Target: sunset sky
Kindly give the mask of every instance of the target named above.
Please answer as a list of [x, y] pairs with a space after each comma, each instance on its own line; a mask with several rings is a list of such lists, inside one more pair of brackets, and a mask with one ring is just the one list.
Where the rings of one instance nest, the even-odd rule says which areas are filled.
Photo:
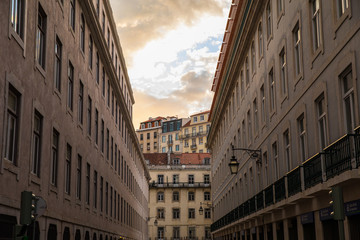
[[222, 41], [231, 0], [110, 0], [120, 40], [125, 57], [129, 76], [134, 94], [135, 100], [133, 121], [135, 129], [139, 129], [139, 123], [146, 120], [150, 117], [178, 115], [180, 117], [187, 117], [194, 113], [210, 109], [213, 94], [210, 90]]

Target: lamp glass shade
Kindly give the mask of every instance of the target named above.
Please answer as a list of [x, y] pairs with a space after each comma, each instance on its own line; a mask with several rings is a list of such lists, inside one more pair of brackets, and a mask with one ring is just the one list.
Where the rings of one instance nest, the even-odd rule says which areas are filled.
[[155, 226], [159, 225], [158, 224], [157, 218], [156, 220], [155, 218], [154, 225]]
[[239, 163], [238, 163], [236, 158], [234, 157], [236, 156], [232, 156], [232, 157], [229, 164], [227, 165], [229, 165], [231, 174], [236, 174], [238, 171]]
[[204, 211], [201, 205], [199, 209], [199, 214], [202, 215], [203, 215], [203, 211]]

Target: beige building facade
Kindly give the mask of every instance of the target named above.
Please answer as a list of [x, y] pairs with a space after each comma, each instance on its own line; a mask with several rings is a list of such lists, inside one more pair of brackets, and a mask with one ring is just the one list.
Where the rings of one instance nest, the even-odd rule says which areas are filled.
[[162, 127], [160, 139], [160, 153], [181, 153], [182, 151], [182, 146], [180, 136], [182, 127], [190, 120], [189, 118], [167, 117], [166, 121], [162, 121]]
[[[144, 154], [146, 160], [148, 164], [151, 180], [149, 186], [149, 220], [148, 224], [149, 228], [149, 240], [159, 240], [172, 239], [174, 240], [187, 239], [191, 240], [200, 239], [204, 240], [211, 239], [210, 228], [212, 221], [211, 188], [210, 169], [210, 154], [189, 153], [185, 154], [175, 154], [160, 153], [156, 154]], [[198, 211], [202, 207], [202, 216]]]
[[[328, 202], [333, 198], [329, 194], [330, 189], [340, 188], [343, 194], [344, 208], [343, 222], [345, 239], [359, 239], [360, 211], [359, 169], [360, 163], [360, 119], [359, 71], [360, 48], [360, 2], [353, 0], [316, 0], [306, 1], [290, 0], [246, 1], [234, 0], [231, 7], [212, 88], [215, 93], [210, 114], [211, 127], [208, 137], [208, 145], [212, 153], [212, 200], [214, 208], [214, 222], [211, 229], [214, 239], [307, 239], [339, 239], [341, 232], [338, 223], [330, 213], [334, 209]], [[229, 167], [230, 159], [237, 160], [239, 171], [231, 175]]]
[[190, 116], [190, 121], [183, 126], [181, 130], [181, 136], [180, 136], [182, 143], [183, 153], [205, 153], [209, 152], [207, 148], [207, 135], [209, 131], [210, 127], [210, 123], [208, 119], [210, 111], [204, 111], [206, 112], [201, 112]]
[[136, 130], [137, 137], [139, 141], [140, 145], [140, 147], [143, 153], [155, 153], [159, 152], [162, 128], [161, 129], [162, 123], [162, 122], [166, 119], [162, 117], [158, 117], [156, 118], [150, 118], [146, 121], [140, 123], [140, 129]]
[[148, 239], [147, 219], [148, 215], [148, 186], [149, 174], [132, 123], [132, 109], [134, 100], [122, 50], [118, 37], [109, 0], [86, 0], [82, 1], [42, 0], [31, 1], [19, 0], [0, 0], [0, 61], [0, 161], [0, 239], [12, 239], [13, 227], [20, 222], [20, 193], [25, 190], [32, 192], [46, 201], [47, 207], [45, 213], [28, 228], [28, 239], [59, 239]]

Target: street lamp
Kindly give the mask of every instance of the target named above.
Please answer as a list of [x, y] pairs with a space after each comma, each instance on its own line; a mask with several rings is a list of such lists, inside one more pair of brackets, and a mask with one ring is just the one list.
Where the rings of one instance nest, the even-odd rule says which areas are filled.
[[157, 217], [147, 217], [147, 221], [150, 221], [150, 219], [155, 218], [154, 222], [154, 226], [157, 226], [158, 224]]
[[[212, 208], [212, 204], [211, 203], [201, 202], [200, 201], [200, 205], [205, 205], [208, 207]], [[199, 211], [199, 215], [203, 215], [204, 211], [203, 207], [201, 206], [200, 206]]]
[[230, 160], [229, 166], [231, 174], [235, 174], [238, 172], [239, 168], [239, 163], [236, 158], [234, 154], [234, 151], [237, 150], [246, 151], [249, 155], [252, 158], [257, 159], [256, 162], [260, 164], [261, 164], [261, 158], [262, 152], [261, 154], [261, 149], [253, 149], [239, 148], [235, 148], [233, 147], [235, 146], [231, 145], [233, 153], [233, 154]]

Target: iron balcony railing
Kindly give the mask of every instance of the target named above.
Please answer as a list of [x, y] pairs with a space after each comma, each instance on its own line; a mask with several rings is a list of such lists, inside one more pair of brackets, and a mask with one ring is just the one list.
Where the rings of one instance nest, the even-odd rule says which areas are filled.
[[211, 186], [211, 183], [209, 182], [195, 182], [193, 183], [185, 182], [171, 183], [167, 182], [161, 183], [153, 182], [149, 184], [150, 189], [151, 188], [177, 188], [192, 187], [196, 188], [197, 187], [205, 187], [207, 188]]
[[197, 147], [197, 145], [196, 144], [192, 144], [191, 147], [191, 149], [196, 149]]
[[289, 197], [296, 194], [297, 193], [301, 192], [301, 177], [300, 166], [298, 166], [287, 174], [288, 191], [288, 195]]
[[247, 216], [251, 214], [281, 201], [288, 197], [295, 195], [300, 192], [313, 187], [333, 177], [351, 169], [360, 167], [360, 127], [358, 127], [353, 134], [348, 134], [333, 143], [324, 149], [324, 152], [315, 155], [286, 174], [281, 178], [249, 199], [245, 201], [216, 221], [211, 226], [211, 231], [215, 231], [231, 223]]
[[304, 162], [303, 165], [304, 173], [305, 189], [309, 188], [321, 182], [322, 182], [322, 171], [321, 160], [321, 156], [320, 152]]

